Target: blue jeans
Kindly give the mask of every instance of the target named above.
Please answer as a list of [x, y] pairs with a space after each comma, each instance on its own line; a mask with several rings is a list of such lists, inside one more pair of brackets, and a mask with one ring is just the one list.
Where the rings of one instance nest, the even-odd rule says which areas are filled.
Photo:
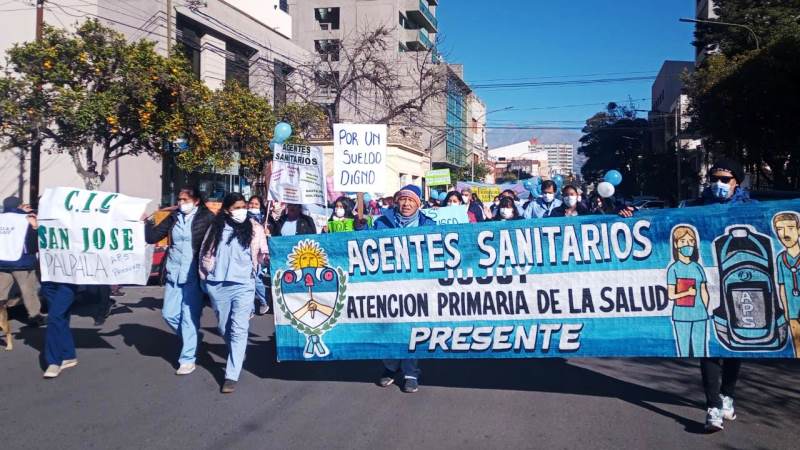
[[265, 306], [268, 304], [267, 297], [267, 287], [264, 283], [261, 274], [264, 273], [260, 270], [256, 277], [255, 286], [255, 298], [259, 305]]
[[179, 358], [179, 364], [191, 364], [195, 362], [198, 343], [198, 332], [203, 305], [203, 294], [198, 280], [193, 280], [181, 285], [167, 280], [164, 295], [164, 300], [162, 310], [162, 316], [168, 325], [182, 337], [182, 348]]
[[218, 327], [220, 334], [224, 337], [228, 351], [225, 379], [238, 381], [245, 358], [249, 328], [250, 314], [252, 310], [255, 285], [254, 281], [246, 284], [227, 282], [206, 282], [206, 287], [211, 299], [211, 303], [218, 320]]
[[385, 368], [393, 372], [401, 371], [405, 378], [413, 378], [415, 379], [419, 377], [420, 371], [418, 367], [418, 360], [414, 359], [392, 360], [387, 359], [382, 361]]
[[48, 319], [45, 342], [45, 359], [48, 365], [61, 365], [64, 360], [77, 358], [73, 339], [69, 324], [70, 320], [70, 309], [74, 301], [77, 289], [76, 285], [52, 282], [43, 282], [41, 286], [41, 295], [46, 299], [48, 306]]
[[678, 357], [706, 357], [707, 325], [708, 321], [707, 319], [696, 321], [673, 321], [674, 328], [678, 349]]

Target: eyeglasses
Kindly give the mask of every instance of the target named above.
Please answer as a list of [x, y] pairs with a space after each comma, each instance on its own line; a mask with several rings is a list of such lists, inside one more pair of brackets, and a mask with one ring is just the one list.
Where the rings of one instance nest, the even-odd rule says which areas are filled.
[[735, 177], [729, 176], [713, 176], [713, 175], [709, 177], [709, 180], [713, 183], [720, 181], [721, 182], [727, 184]]

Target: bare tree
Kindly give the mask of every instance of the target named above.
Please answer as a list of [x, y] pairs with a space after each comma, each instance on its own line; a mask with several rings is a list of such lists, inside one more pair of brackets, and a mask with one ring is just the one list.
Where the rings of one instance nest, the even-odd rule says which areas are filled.
[[424, 51], [398, 52], [397, 29], [384, 26], [364, 30], [340, 41], [330, 41], [318, 46], [316, 54], [308, 60], [301, 62], [287, 79], [287, 88], [290, 93], [324, 108], [327, 114], [329, 128], [325, 133], [330, 133], [334, 124], [344, 119], [392, 125], [420, 126], [424, 123], [419, 119], [426, 114], [426, 108], [444, 98], [447, 81], [447, 71], [445, 66], [437, 63], [437, 57], [433, 46]]

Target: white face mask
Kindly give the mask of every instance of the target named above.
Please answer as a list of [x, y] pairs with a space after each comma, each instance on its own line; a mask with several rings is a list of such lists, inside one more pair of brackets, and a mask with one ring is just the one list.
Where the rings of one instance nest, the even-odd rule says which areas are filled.
[[238, 209], [231, 212], [231, 217], [235, 222], [239, 223], [243, 223], [247, 218], [247, 212], [249, 212], [245, 209]]
[[253, 215], [259, 215], [261, 212], [262, 211], [258, 208], [252, 208], [248, 209], [248, 212]]
[[334, 211], [335, 216], [339, 218], [343, 218], [345, 215], [345, 209], [340, 207], [336, 207]]
[[553, 193], [544, 193], [543, 195], [543, 199], [545, 203], [552, 203], [555, 198], [555, 194]]
[[187, 215], [191, 213], [195, 210], [196, 206], [194, 203], [180, 203], [179, 210], [185, 215]]
[[563, 199], [564, 202], [567, 207], [573, 207], [577, 204], [578, 200], [578, 197], [574, 195], [570, 195], [568, 196], [564, 196]]
[[512, 208], [500, 208], [500, 213], [501, 217], [505, 219], [509, 219], [513, 218], [514, 212]]

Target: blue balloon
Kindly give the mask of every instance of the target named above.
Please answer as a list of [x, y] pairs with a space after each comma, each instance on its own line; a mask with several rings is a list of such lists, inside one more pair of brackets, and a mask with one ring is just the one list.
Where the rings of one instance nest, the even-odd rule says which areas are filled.
[[[533, 177], [533, 178], [526, 180], [529, 184], [530, 187], [525, 188], [535, 197], [541, 196], [541, 178], [537, 177]], [[522, 186], [525, 186], [524, 181]]]
[[553, 177], [554, 184], [555, 182], [559, 187], [563, 184], [564, 180], [563, 176], [559, 174], [555, 174]]
[[282, 143], [286, 141], [290, 137], [292, 133], [292, 129], [291, 125], [285, 122], [279, 122], [275, 127], [273, 140], [278, 143]]
[[371, 195], [369, 193], [365, 193], [363, 197], [364, 198], [364, 202], [367, 203], [371, 201], [372, 199]]
[[604, 181], [608, 182], [617, 187], [622, 181], [622, 175], [618, 170], [611, 170], [607, 171], [604, 177]]
[[437, 199], [440, 201], [444, 201], [447, 196], [447, 192], [439, 192], [438, 197]]
[[439, 194], [438, 190], [434, 189], [431, 189], [430, 192], [430, 197], [434, 199], [438, 199]]

